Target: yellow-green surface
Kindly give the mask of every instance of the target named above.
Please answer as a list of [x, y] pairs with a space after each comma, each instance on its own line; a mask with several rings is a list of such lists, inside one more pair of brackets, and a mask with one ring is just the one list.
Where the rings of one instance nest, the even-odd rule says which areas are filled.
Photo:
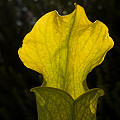
[[47, 84], [45, 85], [51, 87], [58, 88], [67, 92], [75, 99], [87, 90], [86, 82], [85, 81], [88, 73], [96, 66], [100, 64], [103, 60], [106, 53], [109, 49], [113, 47], [113, 42], [111, 38], [108, 33], [108, 29], [102, 22], [98, 21], [97, 21], [93, 23], [89, 21], [85, 13], [84, 9], [80, 6], [76, 4], [75, 5], [75, 10], [70, 14], [65, 16], [61, 16], [55, 11], [49, 12], [39, 19], [33, 28], [31, 32], [26, 35], [23, 41], [23, 45], [22, 46], [19, 50], [19, 56], [25, 65], [25, 66], [38, 72], [42, 74]]
[[99, 96], [103, 95], [103, 91], [100, 89], [93, 89], [86, 92], [79, 97], [75, 100], [67, 93], [59, 89], [47, 87], [35, 87], [37, 88], [33, 88], [31, 91], [35, 92], [36, 96], [37, 103], [38, 115], [38, 120], [96, 120], [96, 109], [97, 103]]
[[87, 88], [86, 79], [87, 75], [91, 70], [102, 62], [108, 50], [109, 50], [113, 47], [114, 43], [108, 32], [108, 28], [102, 22], [98, 21], [93, 23], [89, 21], [87, 17], [83, 8], [75, 3], [75, 10], [70, 14], [65, 16], [61, 16], [55, 11], [49, 12], [39, 19], [33, 28], [32, 31], [25, 36], [22, 47], [19, 49], [18, 53], [20, 58], [23, 62], [25, 66], [38, 72], [42, 74], [44, 78], [45, 84], [41, 87], [35, 88], [31, 91], [35, 92], [37, 100], [37, 104], [39, 120], [96, 120], [95, 112], [96, 114], [97, 101], [99, 97], [104, 92], [100, 89], [96, 89], [90, 90]]

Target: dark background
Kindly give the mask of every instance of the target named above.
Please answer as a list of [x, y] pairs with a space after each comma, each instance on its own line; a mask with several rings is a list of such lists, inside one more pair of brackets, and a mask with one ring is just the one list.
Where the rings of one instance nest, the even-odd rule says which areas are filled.
[[19, 58], [17, 53], [19, 48], [22, 44], [22, 41], [24, 37], [32, 28], [34, 24], [41, 16], [50, 11], [55, 9], [62, 15], [71, 13], [74, 9], [74, 4], [75, 2], [79, 4], [84, 7], [88, 17], [93, 23], [95, 20], [99, 20], [107, 25], [109, 29], [110, 35], [113, 39], [115, 43], [114, 48], [108, 52], [103, 63], [99, 66], [94, 69], [87, 77], [87, 81], [89, 88], [94, 88], [96, 87], [101, 88], [105, 91], [105, 95], [99, 99], [99, 102], [97, 112], [97, 120], [120, 120], [120, 61], [120, 4], [120, 0], [0, 0], [0, 120], [37, 120], [37, 114], [36, 103], [34, 94], [30, 92], [31, 88], [41, 85], [42, 81], [42, 75], [38, 74], [38, 73], [26, 68], [22, 63]]

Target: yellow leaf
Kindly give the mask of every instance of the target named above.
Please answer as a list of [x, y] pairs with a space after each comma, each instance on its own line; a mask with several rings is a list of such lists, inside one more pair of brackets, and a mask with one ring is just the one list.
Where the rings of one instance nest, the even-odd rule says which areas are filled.
[[87, 75], [91, 70], [102, 62], [108, 50], [109, 50], [113, 47], [114, 43], [112, 39], [109, 35], [108, 32], [108, 28], [102, 22], [98, 21], [97, 21], [93, 23], [90, 21], [88, 19], [83, 8], [77, 4], [75, 4], [75, 10], [70, 14], [65, 16], [61, 16], [55, 11], [50, 12], [46, 14], [37, 21], [31, 32], [26, 35], [23, 41], [23, 46], [19, 49], [18, 53], [20, 58], [23, 62], [25, 66], [38, 72], [42, 74], [46, 82], [46, 86], [51, 87], [58, 88], [67, 92], [75, 99], [86, 91], [88, 90], [86, 83], [86, 79]]
[[76, 99], [75, 100], [66, 92], [62, 90], [54, 88], [48, 87], [36, 87], [31, 89], [31, 92], [34, 92], [36, 96], [37, 107], [38, 113], [38, 120], [96, 120], [96, 111], [98, 98], [104, 94], [104, 93], [101, 89], [97, 88], [98, 89], [93, 89], [89, 90], [80, 96]]

